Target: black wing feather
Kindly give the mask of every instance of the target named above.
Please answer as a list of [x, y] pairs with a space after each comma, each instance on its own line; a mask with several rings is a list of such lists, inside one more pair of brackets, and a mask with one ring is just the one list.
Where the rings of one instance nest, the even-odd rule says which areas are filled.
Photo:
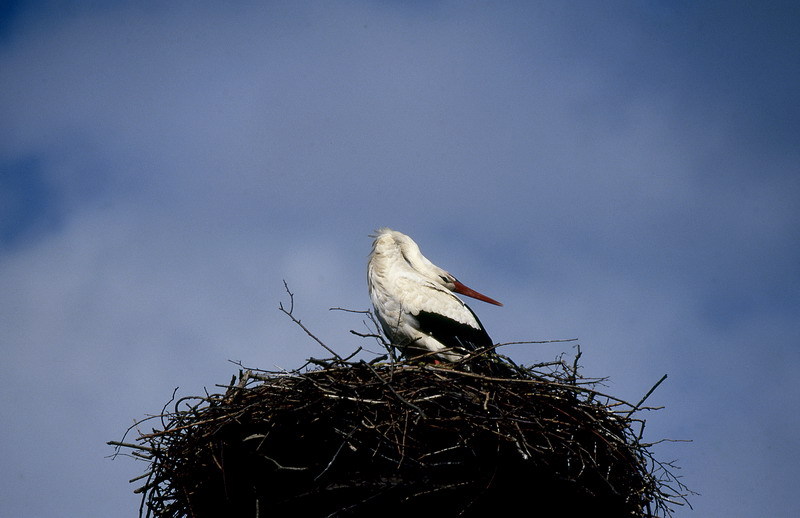
[[422, 311], [415, 315], [421, 331], [433, 337], [447, 347], [469, 351], [473, 351], [485, 347], [491, 346], [493, 342], [474, 313], [469, 307], [465, 306], [473, 315], [480, 328], [478, 329], [437, 313]]

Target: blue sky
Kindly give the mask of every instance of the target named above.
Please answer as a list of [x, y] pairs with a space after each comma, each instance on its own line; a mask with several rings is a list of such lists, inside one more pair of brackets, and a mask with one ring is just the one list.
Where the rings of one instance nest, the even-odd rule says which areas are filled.
[[[797, 516], [796, 482], [800, 477], [800, 385], [800, 125], [799, 8], [791, 2], [354, 2], [124, 3], [73, 5], [61, 2], [10, 2], [0, 17], [0, 339], [2, 349], [0, 517], [136, 516], [139, 500], [128, 481], [146, 466], [124, 458], [109, 460], [109, 447], [135, 419], [159, 411], [177, 385], [185, 396], [227, 381], [237, 369], [227, 359], [267, 368], [293, 368], [321, 350], [277, 311], [285, 279], [295, 293], [298, 316], [328, 344], [345, 353], [362, 344], [348, 331], [362, 325], [354, 314], [327, 311], [329, 307], [368, 308], [364, 268], [372, 229], [387, 225], [414, 237], [431, 260], [506, 306], [472, 305], [495, 341], [580, 338], [584, 376], [609, 377], [605, 391], [636, 402], [665, 372], [670, 376], [648, 401], [665, 409], [649, 415], [646, 439], [691, 439], [692, 443], [665, 443], [655, 450], [662, 460], [677, 460], [686, 484], [701, 494], [675, 516]], [[569, 345], [510, 346], [505, 353], [529, 364], [575, 353]]]

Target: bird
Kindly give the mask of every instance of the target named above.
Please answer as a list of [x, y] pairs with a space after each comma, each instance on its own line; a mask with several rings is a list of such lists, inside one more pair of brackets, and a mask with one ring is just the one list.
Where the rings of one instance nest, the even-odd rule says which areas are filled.
[[458, 362], [471, 352], [492, 346], [493, 342], [475, 313], [455, 293], [468, 296], [497, 306], [501, 303], [466, 286], [445, 270], [435, 265], [422, 254], [418, 245], [406, 234], [387, 228], [381, 228], [369, 236], [374, 238], [367, 269], [369, 295], [384, 334], [405, 357], [425, 356], [448, 362]]

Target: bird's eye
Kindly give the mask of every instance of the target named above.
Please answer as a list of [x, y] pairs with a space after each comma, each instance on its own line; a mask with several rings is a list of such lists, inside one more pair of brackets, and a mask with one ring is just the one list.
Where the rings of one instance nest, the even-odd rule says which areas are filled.
[[443, 282], [447, 283], [450, 282], [448, 278], [447, 277], [442, 275], [442, 276], [439, 277], [443, 280]]

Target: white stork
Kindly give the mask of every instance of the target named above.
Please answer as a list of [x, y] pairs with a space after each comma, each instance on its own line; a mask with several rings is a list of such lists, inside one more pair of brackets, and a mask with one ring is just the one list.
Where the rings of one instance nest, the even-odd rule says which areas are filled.
[[435, 356], [454, 363], [464, 357], [464, 353], [492, 345], [492, 341], [475, 314], [454, 292], [475, 298], [498, 306], [502, 304], [467, 287], [446, 271], [436, 266], [423, 256], [417, 244], [408, 235], [386, 228], [381, 228], [371, 237], [375, 238], [368, 264], [368, 286], [371, 299], [384, 332], [391, 342], [407, 355], [414, 350], [419, 354], [442, 351]]

